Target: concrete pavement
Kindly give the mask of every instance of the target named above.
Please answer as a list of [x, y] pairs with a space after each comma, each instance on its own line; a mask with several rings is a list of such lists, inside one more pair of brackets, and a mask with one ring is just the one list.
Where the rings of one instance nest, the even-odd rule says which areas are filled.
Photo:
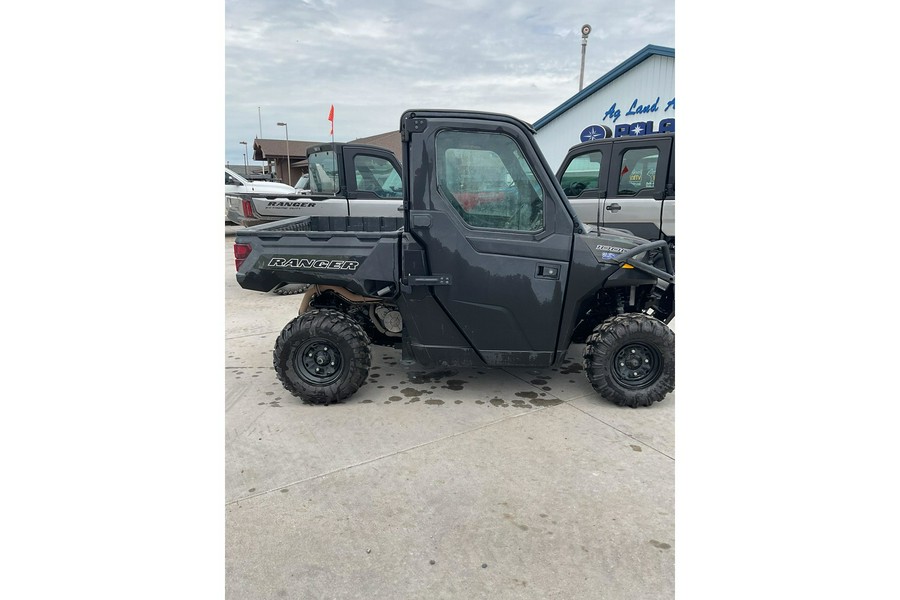
[[375, 347], [368, 383], [344, 403], [328, 406], [308, 406], [284, 390], [272, 369], [272, 347], [281, 328], [296, 315], [300, 296], [269, 295], [240, 289], [235, 280], [230, 236], [225, 239], [226, 342], [225, 347], [226, 597], [230, 599], [297, 598], [566, 598], [652, 599], [674, 597], [674, 393], [649, 409], [620, 408], [596, 396], [581, 369], [579, 345], [570, 349], [566, 363], [555, 369], [448, 369], [429, 371], [401, 366], [399, 351]]

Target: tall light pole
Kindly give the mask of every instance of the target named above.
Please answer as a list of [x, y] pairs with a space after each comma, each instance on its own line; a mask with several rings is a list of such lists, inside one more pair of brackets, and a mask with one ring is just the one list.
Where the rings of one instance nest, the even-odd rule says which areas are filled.
[[245, 178], [249, 176], [249, 171], [247, 153], [247, 142], [245, 141], [241, 141], [240, 144], [244, 146], [244, 156], [245, 174]]
[[288, 178], [286, 182], [288, 185], [292, 185], [291, 179], [290, 164], [289, 142], [288, 129], [288, 124], [285, 122], [278, 122], [277, 125], [285, 127], [286, 137], [286, 143], [287, 165], [287, 170]]
[[584, 24], [581, 29], [582, 34], [581, 57], [581, 62], [579, 86], [579, 90], [580, 92], [583, 88], [584, 71], [586, 48], [588, 36], [591, 31], [591, 26], [588, 24]]

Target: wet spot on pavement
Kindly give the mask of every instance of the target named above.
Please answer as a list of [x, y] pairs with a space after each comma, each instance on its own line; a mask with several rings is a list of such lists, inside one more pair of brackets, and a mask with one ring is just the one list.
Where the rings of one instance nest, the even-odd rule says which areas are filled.
[[411, 373], [409, 376], [410, 382], [415, 383], [433, 383], [438, 382], [443, 379], [457, 374], [457, 371], [451, 370], [443, 370], [439, 371], [419, 373]]
[[547, 398], [545, 399], [539, 398], [531, 401], [535, 406], [543, 407], [556, 406], [562, 404], [562, 400], [555, 398]]

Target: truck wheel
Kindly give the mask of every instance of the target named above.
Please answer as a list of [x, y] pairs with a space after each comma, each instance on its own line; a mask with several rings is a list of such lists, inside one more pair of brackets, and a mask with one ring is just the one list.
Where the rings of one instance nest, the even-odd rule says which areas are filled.
[[594, 389], [603, 397], [621, 406], [636, 407], [649, 406], [664, 398], [666, 394], [674, 390], [675, 357], [674, 352], [674, 332], [659, 320], [641, 313], [633, 313], [615, 316], [598, 325], [587, 341], [584, 352], [584, 365], [587, 376]]
[[368, 337], [359, 324], [339, 311], [327, 309], [309, 311], [297, 317], [285, 326], [277, 340], [273, 354], [275, 373], [286, 389], [294, 395], [314, 404], [327, 404], [345, 399], [357, 391], [366, 380], [371, 362], [371, 354]]

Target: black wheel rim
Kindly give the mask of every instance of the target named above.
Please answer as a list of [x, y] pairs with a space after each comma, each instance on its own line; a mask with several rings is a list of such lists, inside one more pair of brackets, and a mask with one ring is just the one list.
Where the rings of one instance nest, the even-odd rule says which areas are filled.
[[316, 385], [327, 385], [338, 379], [341, 373], [342, 365], [342, 356], [340, 350], [331, 343], [323, 339], [313, 339], [305, 342], [294, 356], [294, 365], [297, 372], [306, 382]]
[[660, 352], [650, 345], [639, 343], [632, 343], [624, 346], [616, 353], [612, 370], [613, 377], [622, 385], [634, 389], [646, 387], [656, 381], [662, 370], [662, 360]]

